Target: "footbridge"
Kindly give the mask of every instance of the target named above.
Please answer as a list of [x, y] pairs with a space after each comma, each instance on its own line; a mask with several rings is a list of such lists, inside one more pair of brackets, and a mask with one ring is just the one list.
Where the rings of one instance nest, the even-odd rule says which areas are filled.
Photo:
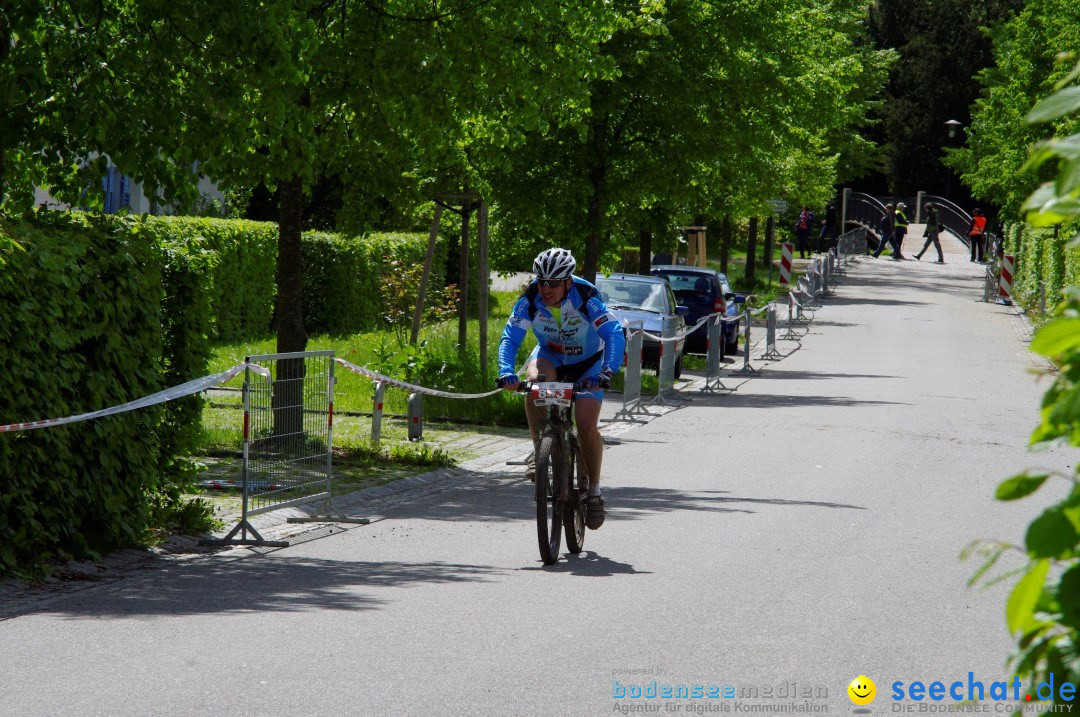
[[[845, 188], [843, 191], [840, 209], [842, 232], [862, 226], [878, 240], [880, 223], [885, 214], [885, 204], [904, 202], [909, 208], [908, 217], [912, 224], [923, 224], [924, 218], [923, 206], [928, 202], [933, 203], [938, 209], [943, 232], [949, 232], [964, 244], [968, 245], [967, 231], [971, 223], [971, 214], [946, 198], [921, 191], [914, 197], [879, 197]], [[991, 249], [999, 245], [998, 236], [991, 232], [987, 232], [987, 251], [991, 257], [997, 253]]]

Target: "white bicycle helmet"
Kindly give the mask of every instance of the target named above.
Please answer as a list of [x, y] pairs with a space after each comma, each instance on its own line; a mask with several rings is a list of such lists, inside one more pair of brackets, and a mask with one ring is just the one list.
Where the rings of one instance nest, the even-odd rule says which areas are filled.
[[538, 279], [570, 279], [576, 268], [576, 262], [569, 250], [558, 248], [553, 248], [541, 252], [534, 261], [533, 270]]

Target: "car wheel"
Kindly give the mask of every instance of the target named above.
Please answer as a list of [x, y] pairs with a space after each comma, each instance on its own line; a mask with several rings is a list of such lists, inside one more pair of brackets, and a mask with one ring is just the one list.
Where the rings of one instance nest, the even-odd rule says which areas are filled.
[[726, 353], [732, 355], [736, 355], [738, 352], [738, 336], [736, 335], [732, 341], [726, 343], [725, 348]]

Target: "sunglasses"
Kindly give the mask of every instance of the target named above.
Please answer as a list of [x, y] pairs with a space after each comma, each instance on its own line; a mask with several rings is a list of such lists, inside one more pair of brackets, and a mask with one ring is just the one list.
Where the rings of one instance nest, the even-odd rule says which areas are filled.
[[565, 280], [561, 279], [539, 279], [538, 282], [541, 287], [555, 288], [561, 285]]

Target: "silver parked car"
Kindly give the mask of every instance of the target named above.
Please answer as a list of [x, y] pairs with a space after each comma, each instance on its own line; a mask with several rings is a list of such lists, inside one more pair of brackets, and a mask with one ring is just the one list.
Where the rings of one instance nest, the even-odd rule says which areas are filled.
[[[688, 308], [678, 304], [670, 286], [664, 279], [658, 277], [626, 274], [613, 274], [608, 277], [598, 277], [596, 284], [606, 305], [625, 325], [627, 321], [640, 322], [646, 332], [659, 336], [666, 320], [674, 320], [677, 332], [683, 332]], [[642, 364], [657, 370], [659, 366], [659, 342], [646, 335], [643, 344]], [[681, 375], [682, 359], [686, 337], [674, 342], [675, 358], [674, 375], [677, 379]]]

